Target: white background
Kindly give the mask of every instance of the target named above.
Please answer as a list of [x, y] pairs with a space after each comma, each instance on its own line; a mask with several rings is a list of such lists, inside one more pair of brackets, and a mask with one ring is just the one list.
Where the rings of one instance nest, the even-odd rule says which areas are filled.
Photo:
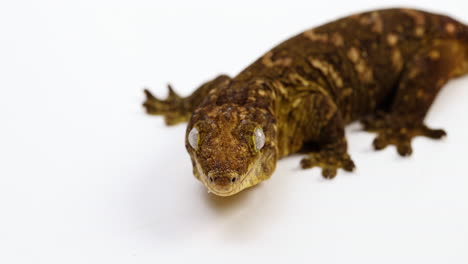
[[[170, 263], [174, 262], [207, 263], [464, 263], [468, 263], [468, 179], [466, 154], [468, 149], [468, 77], [450, 82], [439, 96], [427, 119], [429, 126], [446, 128], [449, 136], [440, 142], [418, 137], [413, 143], [414, 153], [411, 158], [400, 158], [393, 147], [379, 153], [371, 149], [372, 135], [361, 131], [356, 123], [347, 130], [351, 154], [357, 165], [356, 173], [340, 173], [334, 181], [323, 180], [318, 169], [299, 170], [300, 156], [293, 156], [280, 161], [272, 179], [232, 197], [221, 198], [210, 195], [192, 175], [189, 159], [184, 148], [185, 126], [165, 127], [162, 118], [146, 116], [140, 104], [143, 100], [142, 88], [148, 86], [160, 97], [167, 95], [165, 84], [170, 81], [181, 94], [186, 95], [202, 82], [222, 72], [234, 75], [274, 45], [298, 32], [353, 12], [383, 7], [408, 5], [401, 1], [232, 1], [228, 4], [217, 1], [44, 1], [1, 1], [0, 10], [0, 263]], [[446, 13], [468, 23], [468, 1], [411, 1], [413, 6]]]

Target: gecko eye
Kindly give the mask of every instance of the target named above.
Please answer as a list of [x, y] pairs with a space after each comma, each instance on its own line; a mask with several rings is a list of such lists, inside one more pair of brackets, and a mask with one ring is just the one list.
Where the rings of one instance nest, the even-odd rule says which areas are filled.
[[260, 128], [256, 128], [254, 131], [254, 137], [255, 149], [258, 151], [263, 148], [263, 147], [265, 143], [265, 136], [262, 129]]
[[192, 148], [197, 149], [199, 140], [199, 133], [197, 128], [195, 127], [193, 128], [192, 128], [188, 135], [188, 141]]

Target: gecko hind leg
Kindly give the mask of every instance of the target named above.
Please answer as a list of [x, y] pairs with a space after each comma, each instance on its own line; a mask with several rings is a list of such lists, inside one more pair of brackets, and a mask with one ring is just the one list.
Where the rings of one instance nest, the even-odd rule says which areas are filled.
[[191, 114], [188, 110], [187, 105], [183, 98], [176, 94], [170, 85], [167, 86], [169, 91], [167, 99], [163, 100], [156, 98], [149, 90], [145, 89], [144, 92], [146, 96], [146, 100], [143, 104], [148, 114], [155, 115], [163, 115], [165, 119], [166, 125], [174, 125], [188, 120]]
[[411, 142], [414, 137], [423, 136], [433, 139], [440, 139], [447, 135], [443, 129], [432, 129], [427, 126], [420, 120], [409, 118], [402, 118], [395, 117], [388, 113], [379, 113], [369, 117], [361, 121], [364, 127], [364, 130], [371, 132], [376, 132], [377, 136], [373, 142], [374, 149], [381, 150], [390, 145], [396, 146], [397, 152], [402, 156], [408, 156], [412, 154], [412, 149]]
[[389, 112], [379, 112], [374, 115], [361, 120], [364, 130], [378, 133], [373, 143], [375, 150], [380, 150], [389, 145], [395, 145], [398, 153], [402, 156], [408, 156], [412, 154], [411, 142], [414, 137], [419, 136], [424, 136], [433, 139], [440, 139], [447, 135], [443, 129], [432, 129], [424, 124], [424, 119], [430, 107], [439, 91], [449, 78], [454, 76], [461, 62], [458, 58], [463, 57], [461, 45], [455, 41], [436, 41], [432, 46], [420, 52], [408, 63], [406, 68], [398, 85], [398, 90], [391, 106]]
[[193, 111], [208, 95], [213, 89], [221, 89], [226, 87], [231, 82], [231, 78], [226, 75], [220, 75], [213, 79], [203, 84], [199, 87], [190, 95], [186, 97], [181, 97], [175, 93], [171, 86], [168, 84], [168, 91], [169, 91], [167, 99], [163, 100], [156, 98], [149, 90], [145, 89], [144, 92], [146, 96], [146, 100], [143, 104], [148, 114], [155, 115], [163, 115], [167, 125], [175, 125], [179, 123], [186, 122], [190, 119]]

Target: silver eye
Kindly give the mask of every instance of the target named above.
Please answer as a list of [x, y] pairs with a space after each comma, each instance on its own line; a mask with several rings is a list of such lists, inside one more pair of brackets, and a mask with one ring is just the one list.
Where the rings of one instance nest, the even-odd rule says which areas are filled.
[[199, 133], [196, 127], [195, 127], [193, 128], [192, 128], [188, 135], [188, 141], [192, 148], [197, 149], [199, 140]]
[[263, 147], [265, 143], [265, 136], [262, 129], [260, 128], [256, 128], [254, 131], [254, 137], [255, 147], [257, 151], [263, 148]]

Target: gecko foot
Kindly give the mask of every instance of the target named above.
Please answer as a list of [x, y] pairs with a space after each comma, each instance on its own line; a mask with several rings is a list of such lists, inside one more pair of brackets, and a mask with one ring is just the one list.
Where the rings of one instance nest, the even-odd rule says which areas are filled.
[[373, 140], [373, 145], [376, 150], [380, 150], [383, 149], [389, 145], [395, 145], [398, 153], [402, 156], [408, 156], [412, 154], [411, 142], [414, 137], [423, 136], [433, 139], [440, 139], [446, 136], [446, 132], [441, 129], [431, 129], [421, 122], [414, 121], [403, 118], [394, 118], [389, 115], [380, 113], [378, 114], [367, 118], [361, 121], [365, 130], [371, 132], [377, 132], [377, 137]]
[[355, 164], [347, 153], [343, 153], [330, 150], [325, 150], [317, 152], [309, 153], [308, 157], [301, 159], [301, 166], [303, 169], [315, 167], [322, 167], [322, 176], [327, 179], [333, 179], [337, 173], [337, 169], [341, 168], [347, 171], [353, 171], [355, 167]]
[[145, 108], [147, 113], [153, 115], [163, 115], [165, 119], [166, 125], [174, 125], [188, 120], [190, 114], [187, 110], [186, 104], [183, 98], [176, 94], [170, 85], [168, 85], [169, 93], [167, 99], [163, 100], [156, 98], [149, 90], [145, 89], [144, 92], [146, 96], [146, 99], [143, 105]]

